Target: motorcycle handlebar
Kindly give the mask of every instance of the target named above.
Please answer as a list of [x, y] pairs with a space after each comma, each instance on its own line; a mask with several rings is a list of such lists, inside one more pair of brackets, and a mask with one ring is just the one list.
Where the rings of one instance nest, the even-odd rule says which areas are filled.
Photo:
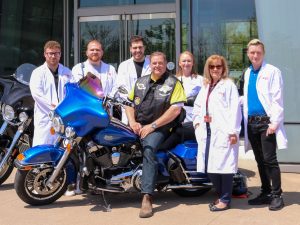
[[118, 104], [119, 104], [132, 107], [134, 106], [133, 103], [120, 97], [116, 98], [113, 98], [108, 96], [106, 97], [107, 101], [108, 101]]

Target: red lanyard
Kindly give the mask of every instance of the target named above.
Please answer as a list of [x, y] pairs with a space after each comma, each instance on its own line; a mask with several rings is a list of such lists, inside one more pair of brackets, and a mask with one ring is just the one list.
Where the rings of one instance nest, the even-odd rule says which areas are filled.
[[206, 100], [206, 115], [209, 115], [208, 110], [208, 103], [209, 97], [211, 93], [218, 83], [220, 81], [218, 81], [213, 85], [211, 84], [210, 83], [209, 88]]

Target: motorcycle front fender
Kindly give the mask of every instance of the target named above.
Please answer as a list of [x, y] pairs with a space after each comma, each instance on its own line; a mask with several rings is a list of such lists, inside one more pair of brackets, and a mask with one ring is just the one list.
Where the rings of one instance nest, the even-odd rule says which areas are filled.
[[[63, 155], [65, 151], [63, 148], [56, 147], [53, 145], [39, 145], [28, 149], [19, 155], [14, 162], [16, 167], [20, 170], [29, 170], [35, 168], [37, 168], [43, 166], [49, 166], [54, 167], [56, 166]], [[67, 168], [68, 178], [68, 183], [70, 183], [75, 182], [78, 169], [76, 163], [77, 163], [75, 159], [71, 156], [66, 163], [65, 167]]]
[[53, 145], [39, 145], [28, 149], [22, 153], [22, 157], [19, 155], [15, 161], [15, 164], [17, 168], [22, 169], [22, 167], [33, 166], [33, 167], [38, 166], [42, 164], [45, 164], [56, 165], [62, 156], [65, 150], [61, 148], [56, 147]]

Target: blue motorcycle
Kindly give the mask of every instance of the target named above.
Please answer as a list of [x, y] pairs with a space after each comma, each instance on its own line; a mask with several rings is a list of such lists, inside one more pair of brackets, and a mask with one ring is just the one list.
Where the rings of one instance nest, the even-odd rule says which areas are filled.
[[[53, 123], [52, 133], [58, 135], [55, 145], [42, 145], [33, 147], [18, 155], [15, 164], [18, 169], [15, 178], [15, 189], [19, 197], [25, 202], [31, 205], [43, 205], [52, 203], [61, 197], [67, 189], [67, 185], [76, 183], [77, 190], [100, 190], [104, 192], [126, 192], [133, 189], [141, 191], [142, 161], [142, 150], [139, 137], [128, 127], [110, 115], [111, 106], [131, 105], [131, 103], [121, 98], [118, 92], [112, 97], [104, 96], [100, 80], [93, 74], [89, 74], [77, 83], [70, 83], [65, 86], [66, 97], [49, 116]], [[211, 189], [212, 184], [205, 174], [196, 172], [197, 143], [192, 141], [177, 145], [174, 149], [157, 152], [159, 174], [156, 186], [157, 190], [171, 190], [182, 196], [191, 196], [202, 195]]]

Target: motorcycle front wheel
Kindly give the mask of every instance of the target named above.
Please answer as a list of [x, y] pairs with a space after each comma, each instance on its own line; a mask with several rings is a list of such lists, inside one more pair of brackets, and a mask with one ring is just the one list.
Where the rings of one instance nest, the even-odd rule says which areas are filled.
[[[3, 166], [0, 170], [0, 185], [6, 181], [12, 172], [14, 167], [13, 163], [11, 163], [5, 162]], [[6, 151], [3, 149], [5, 148], [0, 148], [0, 162], [2, 162], [4, 155], [5, 157]]]
[[173, 192], [182, 197], [193, 197], [200, 196], [208, 192], [211, 188], [212, 187], [204, 187], [200, 189], [172, 189]]
[[25, 203], [36, 206], [49, 204], [55, 201], [61, 197], [65, 193], [67, 189], [67, 175], [65, 167], [62, 169], [53, 183], [51, 188], [45, 185], [47, 181], [53, 172], [54, 168], [50, 167], [48, 168], [36, 168], [29, 170], [18, 170], [16, 174], [15, 179], [14, 186], [17, 194]]

